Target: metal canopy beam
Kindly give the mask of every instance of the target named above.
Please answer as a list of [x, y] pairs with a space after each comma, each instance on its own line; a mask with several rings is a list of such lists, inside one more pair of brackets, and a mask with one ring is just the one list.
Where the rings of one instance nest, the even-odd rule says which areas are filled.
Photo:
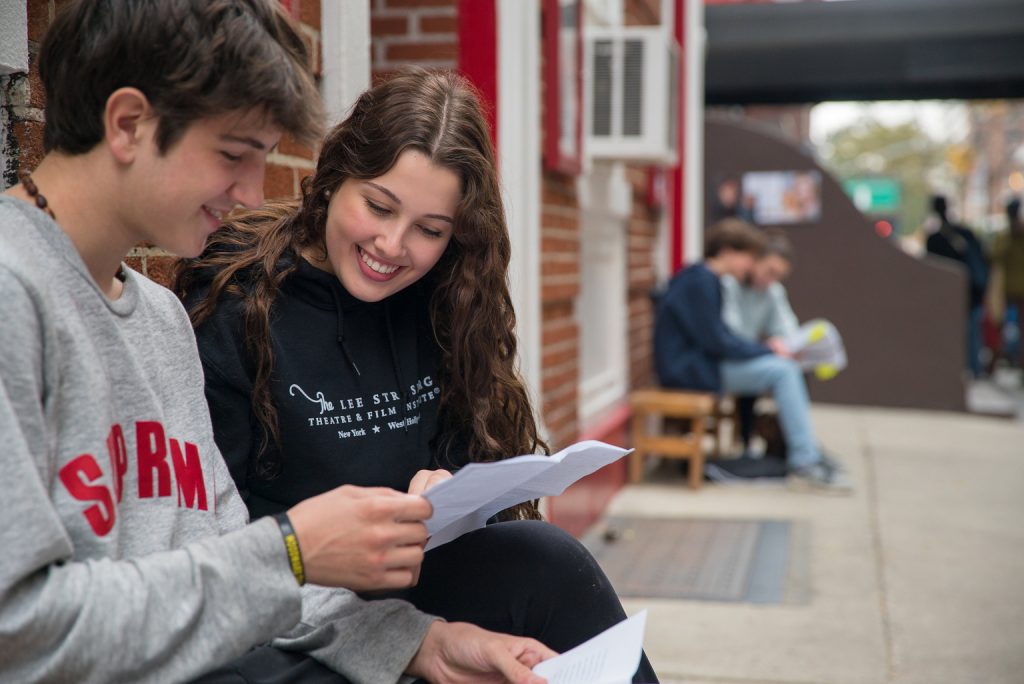
[[707, 104], [800, 103], [839, 100], [1024, 98], [1024, 0], [854, 0], [845, 2], [808, 2], [775, 4], [708, 5], [705, 17], [708, 40], [705, 93]]

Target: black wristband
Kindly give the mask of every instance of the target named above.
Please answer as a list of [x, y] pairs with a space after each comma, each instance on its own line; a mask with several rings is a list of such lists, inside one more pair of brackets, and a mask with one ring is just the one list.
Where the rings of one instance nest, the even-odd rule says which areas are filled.
[[283, 537], [291, 568], [296, 580], [300, 586], [304, 585], [306, 580], [304, 566], [297, 536], [288, 516], [286, 512], [282, 512], [272, 516], [278, 523]]

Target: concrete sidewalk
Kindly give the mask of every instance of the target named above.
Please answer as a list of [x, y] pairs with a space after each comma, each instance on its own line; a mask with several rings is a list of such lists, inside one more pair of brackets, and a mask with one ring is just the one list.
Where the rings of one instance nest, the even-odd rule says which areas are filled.
[[645, 648], [665, 684], [929, 684], [950, 683], [1019, 684], [1024, 681], [1024, 427], [1019, 422], [954, 414], [816, 406], [813, 417], [821, 440], [847, 464], [857, 488], [851, 497], [839, 497], [793, 492], [780, 485], [708, 485], [697, 493], [687, 489], [683, 480], [626, 487], [610, 506], [608, 516], [790, 520], [807, 528], [808, 600], [802, 604], [754, 604], [654, 599], [624, 600], [628, 613], [650, 609]]

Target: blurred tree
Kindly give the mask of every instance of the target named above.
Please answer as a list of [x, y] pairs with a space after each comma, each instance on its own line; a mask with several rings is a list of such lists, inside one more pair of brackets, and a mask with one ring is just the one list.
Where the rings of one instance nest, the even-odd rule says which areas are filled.
[[906, 123], [890, 126], [866, 117], [851, 125], [835, 131], [829, 135], [821, 150], [822, 161], [840, 180], [868, 176], [885, 176], [897, 179], [902, 186], [902, 205], [898, 213], [899, 230], [903, 234], [911, 234], [919, 228], [929, 213], [930, 176], [949, 163], [946, 144], [934, 140], [913, 123]]

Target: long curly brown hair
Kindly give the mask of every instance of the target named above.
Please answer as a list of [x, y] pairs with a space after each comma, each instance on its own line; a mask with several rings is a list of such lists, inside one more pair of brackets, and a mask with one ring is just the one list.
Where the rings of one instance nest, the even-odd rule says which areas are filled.
[[[487, 462], [522, 453], [550, 452], [539, 434], [529, 396], [516, 367], [517, 347], [514, 312], [506, 280], [511, 248], [488, 129], [472, 87], [456, 73], [408, 70], [361, 95], [348, 118], [329, 133], [323, 144], [314, 175], [303, 180], [301, 201], [269, 203], [260, 210], [244, 212], [215, 234], [202, 257], [177, 263], [174, 288], [182, 299], [211, 272], [215, 273], [208, 294], [189, 311], [194, 326], [208, 318], [225, 293], [242, 298], [246, 347], [256, 370], [252, 394], [252, 409], [263, 428], [264, 440], [257, 456], [257, 472], [270, 477], [276, 469], [269, 445], [279, 441], [277, 413], [271, 399], [270, 380], [274, 364], [270, 340], [270, 316], [279, 287], [297, 267], [295, 256], [313, 249], [326, 259], [325, 230], [329, 197], [347, 179], [374, 179], [386, 173], [405, 150], [418, 150], [440, 167], [453, 171], [461, 181], [461, 196], [455, 213], [453, 235], [441, 259], [424, 279], [431, 291], [430, 317], [441, 353], [439, 421], [436, 447], [439, 463], [456, 466], [453, 455], [464, 452], [470, 461]], [[540, 518], [535, 501], [504, 511], [503, 519]]]

